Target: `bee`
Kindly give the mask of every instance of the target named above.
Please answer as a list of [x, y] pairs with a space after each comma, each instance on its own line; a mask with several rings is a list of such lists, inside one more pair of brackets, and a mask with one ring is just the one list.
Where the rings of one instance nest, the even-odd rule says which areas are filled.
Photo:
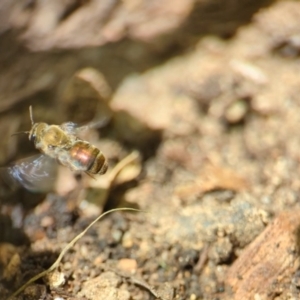
[[88, 142], [81, 139], [75, 135], [80, 131], [89, 128], [89, 126], [78, 127], [74, 122], [67, 122], [60, 125], [50, 125], [46, 123], [35, 123], [33, 119], [32, 108], [30, 105], [29, 111], [32, 127], [30, 131], [26, 131], [29, 137], [29, 140], [33, 142], [36, 149], [38, 149], [42, 154], [31, 156], [16, 162], [12, 166], [0, 168], [0, 197], [13, 191], [21, 186], [31, 191], [38, 192], [48, 192], [53, 189], [55, 182], [57, 170], [57, 166], [56, 161], [62, 165], [67, 167], [73, 171], [85, 172], [88, 176], [98, 175], [106, 173], [108, 166], [107, 162], [102, 152], [96, 147]]
[[74, 171], [84, 172], [92, 177], [94, 175], [98, 175], [106, 173], [108, 166], [107, 162], [102, 152], [98, 148], [86, 141], [82, 140], [76, 136], [76, 132], [87, 127], [85, 126], [78, 129], [76, 124], [72, 122], [63, 123], [62, 125], [50, 125], [46, 123], [35, 123], [33, 119], [32, 108], [30, 105], [29, 111], [32, 127], [29, 132], [29, 140], [33, 142], [36, 149], [37, 149], [42, 153], [58, 161], [61, 165], [65, 166]]

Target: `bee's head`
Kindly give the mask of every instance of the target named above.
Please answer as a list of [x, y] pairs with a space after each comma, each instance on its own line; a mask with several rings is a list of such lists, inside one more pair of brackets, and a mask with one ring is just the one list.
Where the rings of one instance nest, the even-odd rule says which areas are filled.
[[32, 108], [32, 106], [30, 106], [29, 109], [30, 118], [32, 126], [31, 130], [29, 131], [25, 131], [17, 132], [11, 135], [16, 135], [22, 133], [28, 134], [29, 136], [29, 140], [35, 143], [36, 142], [36, 138], [40, 136], [44, 131], [44, 130], [48, 125], [45, 123], [35, 123], [33, 119]]
[[28, 132], [29, 136], [29, 140], [34, 143], [38, 142], [37, 140], [37, 136], [39, 138], [44, 130], [46, 124], [42, 123], [35, 123], [33, 117], [32, 106], [29, 106], [29, 113], [32, 127], [30, 131]]
[[40, 139], [41, 138], [42, 138], [46, 128], [48, 127], [48, 124], [44, 123], [34, 123], [30, 131], [29, 132], [29, 140], [33, 142], [33, 143], [37, 143]]

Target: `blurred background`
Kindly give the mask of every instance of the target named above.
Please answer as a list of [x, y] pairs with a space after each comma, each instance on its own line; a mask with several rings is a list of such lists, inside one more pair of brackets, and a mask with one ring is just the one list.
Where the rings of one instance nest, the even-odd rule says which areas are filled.
[[[0, 213], [0, 294], [7, 296], [29, 276], [21, 276], [24, 270], [30, 274], [47, 268], [72, 234], [78, 233], [98, 214], [110, 208], [129, 206], [149, 211], [149, 216], [118, 214], [109, 217], [94, 230], [63, 263], [61, 270], [67, 280], [61, 289], [76, 299], [96, 299], [89, 290], [110, 275], [102, 265], [118, 270], [113, 275], [123, 279], [123, 285], [107, 285], [102, 298], [107, 300], [110, 291], [123, 291], [126, 296], [112, 299], [254, 299], [276, 299], [299, 296], [298, 271], [298, 236], [288, 234], [297, 231], [299, 223], [294, 215], [281, 216], [282, 227], [272, 230], [272, 222], [282, 211], [297, 212], [299, 208], [299, 182], [300, 63], [300, 5], [299, 1], [169, 0], [161, 1], [123, 0], [53, 0], [49, 1], [27, 0], [22, 1], [2, 0], [0, 6], [0, 164]], [[11, 135], [31, 128], [29, 108], [32, 104], [34, 121], [56, 124], [72, 121], [79, 125], [93, 125], [79, 137], [90, 142], [102, 151], [110, 166], [107, 174], [94, 179], [55, 164], [55, 172], [48, 165], [38, 170], [29, 157], [38, 153], [26, 134]], [[254, 258], [245, 249], [250, 243], [253, 247], [266, 228], [273, 233], [264, 238], [266, 249], [272, 248], [279, 234], [285, 238], [284, 248]], [[13, 165], [30, 181], [34, 172], [52, 174], [42, 180], [41, 190], [29, 191], [10, 172]], [[53, 297], [62, 295], [49, 283], [34, 286], [33, 297]], [[242, 267], [250, 256], [264, 271], [258, 274], [248, 266], [246, 272]], [[279, 256], [293, 262], [289, 265], [279, 261], [271, 271], [269, 261], [277, 261]], [[141, 289], [132, 276], [137, 276], [147, 288]], [[81, 271], [82, 265], [88, 265], [89, 270]], [[19, 259], [12, 269], [16, 255]]]

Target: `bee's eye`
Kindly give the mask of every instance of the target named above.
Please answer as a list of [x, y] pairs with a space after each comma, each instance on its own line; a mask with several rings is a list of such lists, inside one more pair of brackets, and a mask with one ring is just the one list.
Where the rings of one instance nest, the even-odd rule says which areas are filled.
[[31, 134], [29, 137], [29, 140], [33, 142], [35, 142], [36, 136], [35, 134]]

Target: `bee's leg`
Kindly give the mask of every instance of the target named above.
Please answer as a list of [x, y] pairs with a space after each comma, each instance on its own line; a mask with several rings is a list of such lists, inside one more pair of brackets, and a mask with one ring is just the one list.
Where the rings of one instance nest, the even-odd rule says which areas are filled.
[[96, 180], [96, 178], [94, 176], [87, 172], [84, 173], [93, 179]]

